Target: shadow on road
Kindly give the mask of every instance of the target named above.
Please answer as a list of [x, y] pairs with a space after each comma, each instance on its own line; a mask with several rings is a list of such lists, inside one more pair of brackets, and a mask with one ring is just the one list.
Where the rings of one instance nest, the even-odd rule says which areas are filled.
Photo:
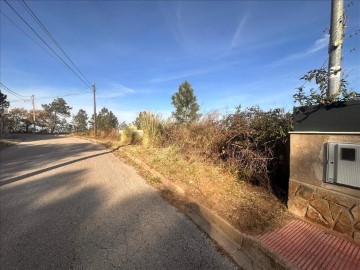
[[29, 177], [30, 177], [46, 172], [62, 167], [68, 165], [85, 160], [96, 157], [111, 153], [114, 151], [106, 151], [108, 152], [103, 152], [96, 154], [84, 157], [66, 162], [65, 162], [52, 166], [39, 170], [22, 175], [8, 179], [1, 181], [0, 182], [0, 187], [11, 183], [25, 179]]
[[229, 262], [217, 254], [216, 249], [205, 235], [198, 232], [195, 225], [185, 218], [171, 206], [165, 203], [155, 190], [144, 186], [132, 186], [131, 179], [124, 181], [117, 180], [113, 182], [88, 182], [85, 176], [87, 170], [75, 170], [44, 177], [36, 180], [20, 182], [13, 185], [5, 186], [0, 189], [0, 208], [1, 212], [0, 231], [0, 269], [187, 269], [234, 269]]
[[[51, 136], [32, 136], [32, 141], [26, 142], [4, 149], [0, 153], [0, 160], [1, 158], [0, 169], [1, 175], [0, 179], [5, 179], [12, 178], [17, 175], [19, 171], [27, 171], [37, 169], [41, 166], [43, 168], [54, 162], [59, 162], [63, 159], [80, 157], [87, 153], [93, 154], [99, 151], [104, 151], [104, 146], [76, 139], [75, 143], [66, 143], [62, 139], [67, 137]], [[54, 137], [49, 142], [36, 140], [39, 137]]]

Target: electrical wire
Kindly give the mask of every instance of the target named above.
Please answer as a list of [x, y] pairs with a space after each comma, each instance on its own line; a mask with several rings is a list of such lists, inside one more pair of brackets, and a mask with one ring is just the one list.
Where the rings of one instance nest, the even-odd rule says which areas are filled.
[[[41, 100], [52, 99], [65, 97], [72, 96], [80, 95], [90, 93], [92, 93], [92, 91], [86, 91], [84, 92], [72, 93], [61, 95], [56, 96], [52, 96], [42, 97], [36, 98], [36, 100]], [[30, 100], [16, 100], [12, 101], [8, 101], [11, 102], [21, 102], [19, 101], [28, 102], [32, 100]]]
[[40, 100], [49, 99], [58, 98], [71, 96], [80, 95], [88, 93], [92, 93], [92, 91], [87, 91], [85, 92], [71, 93], [62, 95], [54, 96], [42, 97], [36, 98], [36, 100]]
[[91, 84], [89, 84], [74, 71], [50, 46], [39, 34], [35, 31], [23, 17], [9, 4], [7, 0], [4, 0], [4, 1], [13, 11], [25, 24], [29, 27], [44, 44], [60, 59], [74, 74], [77, 77], [89, 88], [91, 89]]
[[[9, 88], [1, 82], [0, 81], [0, 85], [3, 89], [19, 99], [20, 100], [15, 100], [10, 102], [18, 102], [22, 101], [27, 102], [32, 100], [30, 99], [24, 99], [27, 98], [31, 98], [31, 96], [24, 96], [17, 93]], [[79, 92], [66, 94], [54, 96], [41, 97], [35, 99], [37, 100], [40, 100], [58, 98], [72, 96], [80, 95], [90, 93], [92, 93], [92, 91], [83, 91]]]
[[19, 99], [24, 100], [22, 101], [26, 101], [28, 100], [23, 98], [28, 98], [31, 96], [24, 96], [19, 94], [12, 90], [2, 83], [0, 81], [0, 85], [3, 89], [4, 90], [11, 94]]
[[86, 81], [90, 86], [91, 84], [87, 78], [85, 76], [79, 69], [71, 59], [68, 55], [59, 44], [55, 39], [44, 25], [36, 15], [26, 3], [24, 0], [21, 0], [22, 5], [24, 6], [27, 11], [38, 24], [45, 32], [50, 38], [53, 42], [60, 50], [70, 62]]
[[18, 102], [22, 102], [27, 103], [32, 101], [30, 100], [9, 100], [9, 102], [10, 104]]
[[30, 39], [34, 42], [42, 49], [57, 61], [61, 64], [62, 64], [59, 60], [58, 58], [57, 58], [47, 50], [37, 41], [24, 30], [8, 16], [4, 13], [1, 11], [0, 10], [1, 15], [2, 15], [10, 21], [16, 27], [22, 32]]

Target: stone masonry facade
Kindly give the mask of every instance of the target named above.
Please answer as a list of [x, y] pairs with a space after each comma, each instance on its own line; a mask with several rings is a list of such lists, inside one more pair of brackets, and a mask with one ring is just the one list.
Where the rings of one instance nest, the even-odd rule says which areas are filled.
[[296, 215], [328, 228], [342, 234], [348, 238], [353, 239], [356, 243], [360, 244], [360, 199], [349, 196], [317, 186], [308, 184], [291, 179], [289, 185], [289, 192], [288, 205], [289, 211]]

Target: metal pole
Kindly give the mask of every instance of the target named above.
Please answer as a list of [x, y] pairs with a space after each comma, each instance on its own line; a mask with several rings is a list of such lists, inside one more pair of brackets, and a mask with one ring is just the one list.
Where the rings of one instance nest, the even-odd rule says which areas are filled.
[[33, 117], [34, 129], [34, 133], [36, 133], [36, 126], [35, 121], [36, 123], [35, 107], [35, 99], [34, 95], [30, 96], [32, 97], [32, 101], [33, 113]]
[[94, 107], [94, 136], [96, 139], [97, 133], [96, 117], [96, 87], [94, 82], [93, 87], [93, 91]]
[[329, 77], [327, 93], [327, 97], [330, 97], [339, 93], [341, 86], [341, 52], [343, 40], [343, 36], [345, 20], [344, 5], [343, 0], [332, 0], [331, 5], [331, 20], [330, 33], [329, 54], [329, 58], [328, 75]]

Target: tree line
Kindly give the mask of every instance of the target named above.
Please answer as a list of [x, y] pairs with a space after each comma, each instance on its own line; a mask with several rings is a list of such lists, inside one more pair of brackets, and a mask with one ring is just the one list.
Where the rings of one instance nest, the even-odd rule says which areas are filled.
[[[6, 118], [7, 125], [10, 133], [69, 133], [73, 132], [78, 133], [84, 133], [94, 129], [94, 115], [88, 116], [85, 110], [81, 109], [71, 117], [71, 108], [63, 98], [55, 98], [51, 103], [41, 105], [42, 109], [33, 111], [22, 108], [12, 108]], [[189, 123], [198, 120], [201, 115], [198, 114], [199, 106], [196, 101], [196, 97], [190, 84], [186, 81], [179, 86], [178, 92], [173, 95], [172, 102], [176, 109], [172, 116], [180, 123]], [[117, 118], [112, 111], [104, 107], [97, 113], [96, 118], [97, 130], [107, 132], [117, 128], [124, 129], [129, 126], [126, 122], [119, 123]], [[1, 94], [1, 107], [8, 107], [9, 103], [7, 102], [6, 95]], [[140, 113], [138, 118], [132, 123], [140, 129], [141, 125], [139, 123], [142, 113]]]
[[[70, 132], [84, 133], [93, 129], [94, 121], [94, 114], [89, 118], [85, 110], [81, 109], [75, 114], [71, 115], [72, 107], [68, 105], [66, 101], [62, 98], [57, 98], [50, 103], [41, 105], [43, 109], [34, 111], [21, 108], [12, 108], [7, 117], [7, 125], [10, 133], [72, 133]], [[109, 131], [113, 129], [116, 129], [120, 126], [117, 118], [113, 113], [106, 108], [102, 108], [96, 115], [97, 128], [101, 131]]]

